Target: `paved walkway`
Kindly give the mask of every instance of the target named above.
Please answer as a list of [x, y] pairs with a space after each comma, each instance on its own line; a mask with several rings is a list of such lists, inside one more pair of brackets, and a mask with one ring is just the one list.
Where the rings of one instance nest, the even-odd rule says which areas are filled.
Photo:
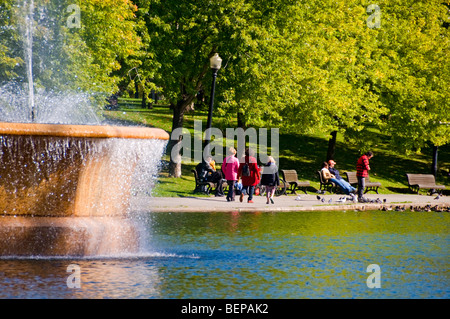
[[337, 194], [319, 195], [324, 201], [317, 199], [317, 195], [310, 193], [306, 196], [303, 192], [299, 198], [294, 195], [274, 197], [274, 204], [266, 204], [266, 199], [262, 196], [254, 196], [254, 203], [247, 203], [247, 196], [244, 197], [244, 201], [240, 203], [238, 195], [235, 202], [227, 202], [225, 197], [142, 197], [134, 197], [132, 205], [134, 211], [171, 212], [257, 212], [298, 211], [325, 210], [394, 210], [411, 208], [415, 209], [427, 207], [436, 208], [444, 208], [448, 210], [450, 206], [450, 196], [441, 196], [437, 200], [435, 195], [430, 195], [380, 194], [366, 194], [365, 197], [376, 202], [377, 198], [382, 203], [356, 203], [349, 201], [343, 202], [339, 202], [340, 198], [346, 196]]

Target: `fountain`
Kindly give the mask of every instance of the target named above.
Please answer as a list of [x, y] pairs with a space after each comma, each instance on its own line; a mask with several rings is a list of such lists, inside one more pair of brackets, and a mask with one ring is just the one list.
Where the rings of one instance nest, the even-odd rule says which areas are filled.
[[[132, 192], [148, 192], [154, 183], [163, 151], [169, 135], [161, 129], [144, 127], [128, 127], [105, 125], [54, 123], [45, 116], [45, 112], [37, 108], [32, 73], [32, 28], [34, 3], [30, 0], [24, 39], [25, 60], [28, 80], [28, 94], [19, 93], [28, 106], [23, 108], [23, 103], [14, 103], [17, 99], [10, 89], [0, 88], [0, 122], [0, 144], [0, 256], [96, 256], [125, 255], [138, 252], [142, 245], [139, 221], [130, 213], [130, 197]], [[12, 122], [20, 110], [25, 110], [30, 121], [25, 124], [23, 120]], [[73, 102], [75, 111], [81, 108]], [[43, 107], [50, 101], [44, 99]], [[62, 103], [54, 103], [55, 108]], [[100, 122], [96, 119], [89, 122]]]

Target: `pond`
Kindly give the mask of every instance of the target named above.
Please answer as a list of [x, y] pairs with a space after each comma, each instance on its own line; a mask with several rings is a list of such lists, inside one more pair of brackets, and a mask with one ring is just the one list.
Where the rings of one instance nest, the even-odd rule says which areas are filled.
[[[0, 258], [0, 298], [116, 298], [193, 299], [250, 298], [254, 299], [351, 298], [449, 298], [449, 214], [436, 212], [329, 211], [325, 212], [308, 212], [246, 213], [146, 213], [148, 237], [145, 250], [137, 255], [87, 258]], [[78, 285], [73, 276], [73, 267], [78, 267]]]

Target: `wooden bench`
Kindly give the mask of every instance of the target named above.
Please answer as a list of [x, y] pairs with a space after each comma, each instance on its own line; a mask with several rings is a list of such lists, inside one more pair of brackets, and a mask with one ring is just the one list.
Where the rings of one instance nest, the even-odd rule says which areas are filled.
[[298, 178], [297, 172], [294, 170], [281, 170], [282, 176], [282, 180], [284, 181], [285, 185], [285, 189], [291, 191], [291, 194], [297, 194], [296, 191], [297, 189], [301, 190], [306, 194], [307, 194], [306, 189], [311, 186], [309, 181], [299, 181]]
[[319, 170], [317, 173], [319, 178], [320, 184], [320, 191], [327, 191], [332, 192], [330, 193], [336, 192], [337, 189], [335, 184], [329, 180], [324, 179], [322, 172]]
[[[194, 175], [195, 179], [195, 188], [193, 192], [195, 193], [200, 192], [209, 195], [212, 190], [217, 188], [218, 184], [218, 183], [204, 181], [200, 181], [199, 177], [198, 179], [198, 174], [196, 170], [194, 168], [192, 171]], [[223, 182], [224, 191], [227, 184], [226, 182], [225, 182]]]
[[409, 189], [414, 192], [418, 194], [419, 194], [420, 189], [425, 189], [429, 190], [431, 196], [433, 189], [436, 193], [437, 191], [437, 190], [441, 190], [441, 192], [437, 193], [443, 194], [442, 193], [442, 190], [446, 188], [444, 185], [437, 185], [435, 181], [435, 176], [431, 174], [411, 174], [407, 173], [406, 175], [407, 177]]
[[[380, 182], [371, 182], [369, 177], [368, 175], [365, 179], [365, 189], [364, 194], [370, 191], [375, 191], [378, 195], [378, 188], [382, 186]], [[356, 172], [345, 172], [347, 179], [347, 180], [352, 186], [357, 187], [358, 185], [358, 180], [356, 174]]]

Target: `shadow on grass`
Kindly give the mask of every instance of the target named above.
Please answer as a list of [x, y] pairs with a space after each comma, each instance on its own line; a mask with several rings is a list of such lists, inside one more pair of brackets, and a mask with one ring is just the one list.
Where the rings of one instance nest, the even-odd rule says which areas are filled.
[[387, 187], [385, 188], [394, 193], [409, 194], [415, 194], [415, 193], [411, 191], [408, 187], [404, 188], [396, 187]]
[[[392, 154], [391, 146], [387, 143], [379, 146], [373, 149], [374, 157], [370, 160], [371, 172], [371, 180], [383, 180], [396, 184], [389, 189], [395, 192], [406, 193], [410, 192], [408, 188], [406, 173], [416, 173], [429, 174], [431, 171], [431, 149], [427, 148], [423, 149], [423, 154], [416, 154], [410, 157], [403, 155]], [[280, 141], [280, 158], [279, 169], [296, 169], [299, 179], [318, 182], [318, 177], [316, 172], [321, 169], [322, 164], [326, 159], [328, 144], [328, 139], [292, 134], [284, 134]], [[355, 147], [350, 146], [343, 142], [337, 142], [335, 155], [336, 167], [343, 176], [345, 171], [356, 171], [356, 162], [361, 155]], [[450, 147], [447, 145], [440, 148], [439, 153], [439, 167], [448, 169], [450, 160]], [[437, 181], [448, 186], [449, 176], [444, 176], [446, 170], [441, 169], [438, 174]], [[406, 187], [404, 188], [397, 184], [402, 184]]]
[[[422, 154], [414, 154], [410, 156], [403, 154], [397, 154], [388, 141], [382, 141], [373, 148], [374, 156], [370, 161], [371, 169], [370, 176], [372, 181], [380, 181], [385, 189], [393, 193], [408, 194], [415, 194], [408, 189], [406, 173], [420, 173], [429, 174], [431, 170], [431, 148], [424, 148]], [[309, 181], [313, 184], [307, 191], [314, 192], [318, 189], [319, 181], [317, 173], [326, 159], [328, 144], [327, 138], [293, 134], [280, 134], [279, 147], [280, 157], [278, 165], [279, 169], [296, 169], [299, 179]], [[335, 162], [337, 162], [336, 167], [343, 177], [346, 171], [356, 171], [356, 163], [361, 154], [356, 147], [339, 140], [336, 144]], [[448, 173], [450, 166], [450, 145], [439, 147], [439, 173], [436, 180], [438, 184], [450, 185]], [[185, 190], [169, 190], [181, 196], [192, 194], [195, 182], [191, 171], [197, 163], [181, 165], [183, 178], [189, 176], [189, 181], [180, 182], [177, 178], [173, 182]], [[168, 162], [164, 161], [164, 175], [168, 175]], [[450, 190], [445, 190], [442, 194], [449, 194]], [[220, 165], [216, 166], [220, 169]]]

